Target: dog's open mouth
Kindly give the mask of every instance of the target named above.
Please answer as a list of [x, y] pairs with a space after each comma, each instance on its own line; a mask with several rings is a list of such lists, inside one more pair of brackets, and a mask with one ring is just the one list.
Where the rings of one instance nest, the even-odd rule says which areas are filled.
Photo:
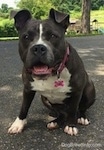
[[28, 69], [28, 72], [32, 74], [33, 76], [42, 77], [48, 76], [52, 74], [52, 72], [53, 68], [48, 66], [44, 64], [39, 64], [34, 66], [30, 69]]
[[40, 75], [38, 76], [43, 75], [50, 75], [52, 72], [52, 68], [49, 68], [49, 67], [45, 65], [40, 65], [42, 66], [34, 66], [31, 71], [32, 71], [33, 76], [34, 75], [38, 75], [36, 76]]

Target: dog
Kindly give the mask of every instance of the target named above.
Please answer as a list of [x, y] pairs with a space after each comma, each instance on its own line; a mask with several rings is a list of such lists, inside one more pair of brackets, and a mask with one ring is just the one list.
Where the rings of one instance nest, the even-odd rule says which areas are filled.
[[18, 133], [22, 132], [24, 128], [27, 123], [26, 119], [28, 112], [29, 108], [37, 90], [41, 95], [42, 100], [46, 107], [48, 107], [50, 111], [49, 116], [50, 114], [51, 120], [47, 124], [47, 129], [54, 129], [59, 127], [63, 128], [64, 132], [70, 135], [77, 135], [78, 131], [77, 127], [77, 123], [85, 125], [88, 125], [90, 122], [86, 116], [86, 110], [94, 103], [96, 95], [94, 85], [92, 81], [85, 70], [83, 63], [81, 59], [76, 51], [65, 39], [65, 34], [66, 30], [69, 25], [69, 15], [58, 11], [52, 8], [49, 13], [48, 19], [44, 20], [39, 20], [32, 18], [31, 13], [27, 10], [21, 10], [14, 15], [15, 25], [18, 32], [19, 38], [19, 51], [20, 57], [23, 63], [23, 68], [22, 77], [24, 86], [23, 93], [23, 101], [19, 116], [18, 116], [14, 122], [8, 130], [8, 133], [12, 134], [13, 133]]

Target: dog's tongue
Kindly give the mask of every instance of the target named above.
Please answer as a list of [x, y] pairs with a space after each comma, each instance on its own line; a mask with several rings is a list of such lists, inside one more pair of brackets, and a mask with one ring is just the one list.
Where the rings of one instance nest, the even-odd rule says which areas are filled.
[[33, 74], [38, 75], [46, 75], [51, 74], [52, 70], [52, 68], [48, 68], [48, 66], [35, 66], [34, 68], [33, 66], [32, 72]]

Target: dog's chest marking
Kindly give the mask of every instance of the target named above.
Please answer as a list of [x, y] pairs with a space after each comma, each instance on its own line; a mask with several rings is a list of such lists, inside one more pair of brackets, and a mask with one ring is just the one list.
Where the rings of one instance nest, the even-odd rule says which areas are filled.
[[46, 80], [38, 80], [34, 78], [34, 82], [31, 82], [32, 91], [33, 90], [39, 92], [40, 94], [44, 96], [52, 103], [59, 103], [61, 104], [66, 97], [67, 99], [67, 97], [66, 93], [70, 93], [71, 91], [70, 80], [71, 75], [68, 71], [67, 68], [64, 68], [60, 75], [60, 77], [61, 78], [57, 79], [57, 76], [52, 76], [50, 77]]

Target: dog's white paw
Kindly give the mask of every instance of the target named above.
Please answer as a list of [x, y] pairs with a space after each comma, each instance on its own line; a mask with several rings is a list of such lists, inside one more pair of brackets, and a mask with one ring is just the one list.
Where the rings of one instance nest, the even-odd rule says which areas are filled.
[[70, 135], [77, 135], [78, 131], [79, 130], [75, 127], [71, 127], [67, 126], [64, 128], [64, 132]]
[[50, 129], [54, 129], [58, 127], [58, 126], [57, 122], [51, 122], [47, 124], [47, 128]]
[[17, 117], [13, 124], [11, 126], [8, 130], [8, 133], [13, 134], [17, 133], [21, 133], [24, 127], [27, 123], [26, 119], [22, 120]]
[[90, 121], [86, 118], [85, 120], [82, 116], [80, 119], [79, 117], [77, 121], [79, 124], [86, 125], [90, 124]]

